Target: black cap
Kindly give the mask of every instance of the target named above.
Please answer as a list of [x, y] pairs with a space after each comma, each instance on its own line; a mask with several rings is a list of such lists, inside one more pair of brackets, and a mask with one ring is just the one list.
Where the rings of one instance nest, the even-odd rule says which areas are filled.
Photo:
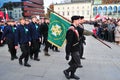
[[72, 23], [75, 19], [76, 20], [80, 19], [80, 16], [73, 16], [71, 17]]
[[84, 16], [79, 16], [80, 19], [84, 19]]

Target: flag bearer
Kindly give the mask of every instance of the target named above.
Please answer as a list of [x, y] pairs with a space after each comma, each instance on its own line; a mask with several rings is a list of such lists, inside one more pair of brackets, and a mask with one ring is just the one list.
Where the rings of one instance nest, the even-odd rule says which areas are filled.
[[[70, 67], [68, 69], [64, 70], [64, 73], [67, 79], [71, 79], [69, 78], [76, 79], [81, 79], [79, 77], [75, 75], [76, 69], [81, 66], [80, 58], [79, 49], [79, 39], [80, 41], [79, 37], [80, 39], [79, 35], [80, 36], [78, 31], [77, 28], [79, 24], [79, 16], [73, 16], [71, 17], [72, 23], [66, 34], [66, 38], [67, 42], [65, 50], [66, 50], [66, 58], [65, 56], [66, 60], [69, 60], [70, 55], [71, 57], [71, 61], [70, 59], [69, 65]], [[81, 35], [83, 32], [83, 30], [81, 30]]]

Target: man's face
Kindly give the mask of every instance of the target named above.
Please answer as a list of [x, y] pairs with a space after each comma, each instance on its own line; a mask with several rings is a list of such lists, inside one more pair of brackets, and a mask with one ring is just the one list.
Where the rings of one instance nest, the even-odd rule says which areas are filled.
[[78, 20], [74, 20], [74, 22], [77, 26], [81, 23], [79, 23], [79, 18]]
[[49, 20], [47, 19], [44, 21], [47, 23], [49, 23]]
[[33, 23], [34, 22], [37, 22], [37, 18], [33, 17], [35, 18], [32, 18]]
[[21, 24], [25, 24], [25, 20], [23, 18], [20, 22]]

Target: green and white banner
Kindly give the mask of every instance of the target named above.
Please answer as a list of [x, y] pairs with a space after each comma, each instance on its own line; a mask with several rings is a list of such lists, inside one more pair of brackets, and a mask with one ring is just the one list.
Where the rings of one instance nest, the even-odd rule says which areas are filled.
[[55, 13], [51, 12], [50, 15], [50, 22], [48, 36], [48, 41], [52, 44], [60, 48], [61, 47], [62, 47], [65, 41], [66, 33], [68, 29], [69, 28], [71, 23], [66, 20]]

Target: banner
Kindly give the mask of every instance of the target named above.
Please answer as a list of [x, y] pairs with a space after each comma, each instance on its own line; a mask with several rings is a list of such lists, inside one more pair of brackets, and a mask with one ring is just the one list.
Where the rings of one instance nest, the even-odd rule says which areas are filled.
[[55, 13], [51, 12], [50, 15], [50, 22], [48, 34], [48, 41], [52, 44], [60, 48], [61, 47], [62, 47], [65, 41], [66, 33], [68, 29], [69, 28], [71, 23], [66, 20]]

